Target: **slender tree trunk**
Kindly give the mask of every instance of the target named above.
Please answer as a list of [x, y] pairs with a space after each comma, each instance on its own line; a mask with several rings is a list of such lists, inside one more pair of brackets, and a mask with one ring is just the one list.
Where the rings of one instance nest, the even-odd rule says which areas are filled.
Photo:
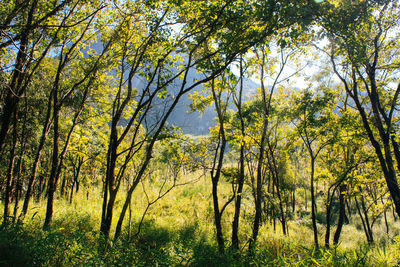
[[[245, 145], [242, 141], [240, 148], [240, 158], [239, 160], [240, 168], [238, 180], [238, 188], [236, 194], [235, 208], [234, 213], [234, 217], [232, 225], [232, 247], [238, 250], [239, 248], [239, 240], [238, 236], [241, 204], [242, 194], [245, 177], [245, 170], [244, 153]], [[242, 113], [242, 103], [243, 81], [243, 59], [241, 55], [240, 60], [240, 89], [238, 103], [238, 110], [240, 119], [241, 127], [241, 133], [244, 138], [245, 135], [245, 127], [243, 118]]]
[[244, 146], [242, 143], [240, 153], [240, 173], [238, 181], [238, 188], [236, 194], [236, 200], [235, 205], [234, 218], [232, 226], [232, 247], [236, 249], [239, 249], [239, 240], [238, 236], [239, 226], [240, 214], [241, 204], [242, 194], [244, 182], [244, 166], [245, 168], [244, 161]]
[[304, 193], [305, 205], [305, 209], [307, 212], [307, 201], [308, 203], [307, 196], [307, 190], [308, 189], [304, 188]]
[[21, 196], [22, 187], [20, 179], [20, 177], [17, 177], [17, 180], [15, 192], [14, 197], [15, 195], [14, 204], [13, 219], [13, 223], [15, 223], [17, 216], [19, 205], [20, 196]]
[[128, 239], [130, 242], [132, 235], [132, 211], [131, 202], [129, 202], [129, 211], [128, 226]]
[[331, 212], [333, 201], [333, 197], [335, 193], [336, 189], [337, 188], [334, 188], [332, 194], [329, 193], [330, 190], [328, 190], [327, 202], [328, 200], [326, 211], [326, 223], [325, 242], [325, 248], [329, 249], [330, 245], [330, 236], [331, 218]]
[[356, 196], [354, 197], [355, 201], [356, 207], [362, 223], [363, 227], [367, 240], [368, 243], [371, 244], [373, 243], [373, 239], [372, 232], [369, 230], [371, 229], [369, 224], [368, 215], [365, 210], [363, 210], [364, 214], [365, 215], [363, 215], [359, 204]]
[[390, 137], [392, 145], [395, 157], [397, 164], [397, 168], [399, 172], [400, 170], [400, 149], [398, 144], [396, 140], [396, 136], [393, 134], [392, 133]]
[[73, 195], [75, 183], [75, 180], [73, 180], [70, 191], [69, 202], [71, 205], [72, 203]]
[[67, 196], [67, 190], [65, 190], [66, 185], [67, 181], [65, 180], [67, 180], [66, 175], [63, 175], [63, 178], [61, 183], [60, 194], [61, 197], [64, 197], [64, 194], [66, 198]]
[[127, 196], [124, 203], [119, 219], [117, 223], [114, 239], [115, 240], [117, 240], [121, 234], [122, 226], [125, 216], [127, 210], [130, 206], [132, 195], [137, 185], [141, 179], [141, 177], [140, 177], [135, 180], [133, 185], [131, 185], [127, 193]]
[[345, 201], [344, 197], [347, 186], [348, 185], [342, 184], [339, 188], [339, 216], [336, 230], [334, 235], [333, 244], [336, 245], [338, 244], [341, 232], [345, 219]]
[[59, 161], [59, 114], [58, 95], [58, 82], [57, 80], [53, 95], [53, 116], [54, 120], [53, 127], [53, 149], [51, 171], [48, 182], [47, 200], [46, 215], [44, 224], [42, 229], [49, 229], [52, 219], [53, 213], [53, 209], [54, 195], [56, 188], [56, 180], [57, 172]]
[[101, 218], [100, 233], [107, 243], [111, 226], [112, 218], [112, 213], [117, 191], [114, 184], [115, 180], [115, 173], [117, 154], [117, 124], [118, 122], [116, 117], [114, 115], [113, 120], [111, 127], [110, 137], [110, 141], [107, 153], [107, 170], [105, 179], [104, 184], [104, 190], [102, 210], [102, 216]]
[[28, 210], [29, 203], [32, 193], [32, 188], [36, 178], [38, 167], [40, 160], [41, 156], [50, 126], [51, 126], [50, 118], [51, 112], [52, 94], [50, 94], [48, 101], [47, 111], [45, 120], [43, 126], [42, 132], [39, 143], [38, 149], [37, 149], [35, 157], [30, 176], [28, 182], [27, 189], [25, 195], [24, 202], [21, 214], [22, 218], [25, 216]]
[[[345, 199], [345, 207], [346, 207], [348, 212], [347, 213], [347, 214], [345, 212], [345, 220], [344, 224], [349, 224], [350, 220], [349, 222], [349, 218], [351, 217], [351, 209], [350, 207], [351, 205], [349, 197], [348, 199]], [[347, 190], [349, 190], [348, 188]], [[346, 215], [348, 214], [348, 216]]]
[[[277, 181], [276, 183], [277, 193], [277, 194], [279, 202], [280, 214], [280, 219], [282, 227], [283, 234], [286, 235], [286, 219], [285, 212], [283, 207], [282, 198], [280, 192], [280, 186], [279, 177], [276, 172], [276, 174], [275, 177]], [[276, 167], [275, 163], [274, 164]], [[276, 170], [277, 173], [277, 170], [276, 168]]]
[[216, 234], [219, 251], [220, 253], [224, 253], [224, 240], [222, 231], [220, 211], [219, 207], [218, 198], [218, 181], [215, 179], [213, 179], [212, 184], [212, 194], [213, 198], [214, 214], [214, 221], [216, 229]]
[[3, 214], [4, 224], [8, 224], [9, 214], [9, 207], [11, 202], [12, 186], [13, 182], [14, 170], [15, 153], [17, 142], [17, 116], [15, 112], [14, 114], [14, 126], [12, 140], [12, 144], [10, 152], [10, 158], [9, 165], [7, 173], [6, 186], [4, 204], [4, 212]]
[[[389, 226], [387, 218], [387, 210], [385, 207], [384, 212], [384, 219], [386, 228], [386, 232], [388, 235], [389, 231]], [[383, 197], [380, 198], [382, 205], [384, 205]]]
[[74, 173], [73, 182], [71, 187], [70, 198], [70, 203], [72, 203], [74, 188], [76, 185], [76, 193], [78, 190], [79, 183], [78, 181], [82, 165], [83, 165], [83, 161], [82, 158], [79, 157], [78, 160], [78, 165], [76, 169], [76, 171], [74, 168]]
[[318, 233], [316, 221], [316, 213], [315, 209], [316, 205], [314, 190], [314, 181], [315, 163], [315, 159], [312, 155], [311, 157], [311, 178], [310, 182], [311, 198], [311, 209], [312, 221], [314, 240], [314, 244], [316, 249], [320, 248], [319, 247], [318, 238]]
[[38, 188], [36, 196], [36, 203], [38, 203], [42, 197], [42, 196], [46, 189], [47, 179], [43, 176], [45, 175], [41, 175], [39, 181]]
[[107, 171], [104, 186], [103, 206], [102, 213], [102, 217], [101, 221], [100, 232], [106, 243], [108, 242], [111, 227], [113, 210], [116, 197], [118, 190], [115, 186], [114, 182], [115, 180], [115, 173], [117, 154], [117, 129], [116, 124], [117, 124], [114, 120], [111, 128], [109, 148], [107, 154]]
[[364, 213], [365, 221], [368, 233], [370, 238], [369, 243], [373, 243], [374, 242], [372, 228], [370, 223], [369, 220], [368, 212], [365, 205], [364, 197], [362, 195], [361, 197], [361, 206]]
[[17, 173], [15, 191], [14, 207], [13, 218], [13, 223], [15, 223], [17, 216], [19, 202], [22, 192], [22, 170], [24, 167], [24, 160], [26, 141], [26, 130], [27, 110], [27, 106], [26, 97], [25, 99], [25, 109], [24, 120], [22, 128], [21, 140], [20, 143], [21, 143], [19, 159], [17, 164], [17, 168], [16, 173]]
[[116, 190], [112, 190], [109, 195], [109, 199], [107, 204], [105, 216], [103, 224], [101, 226], [101, 233], [106, 241], [108, 241], [111, 228], [112, 219], [113, 213], [114, 204], [116, 199], [117, 192]]
[[[216, 230], [216, 234], [219, 251], [220, 253], [224, 253], [224, 241], [221, 222], [221, 214], [219, 206], [218, 191], [218, 185], [222, 168], [225, 150], [226, 143], [224, 130], [223, 125], [220, 125], [220, 146], [219, 150], [218, 161], [213, 164], [217, 164], [215, 169], [213, 168], [211, 172], [212, 186], [212, 192], [214, 212], [214, 221]], [[218, 154], [218, 146], [216, 152]], [[218, 158], [216, 154], [215, 160]]]
[[296, 201], [295, 194], [295, 188], [292, 193], [292, 210], [293, 214], [295, 211], [295, 205]]
[[106, 179], [103, 184], [103, 196], [102, 211], [100, 227], [100, 233], [103, 234], [104, 238], [105, 238], [105, 222], [106, 214], [108, 199], [108, 186], [107, 177], [106, 175]]
[[392, 210], [393, 218], [396, 223], [397, 220], [397, 215], [396, 217], [395, 207], [393, 203], [391, 205]]
[[255, 215], [253, 225], [253, 229], [252, 236], [249, 242], [249, 251], [253, 251], [252, 250], [257, 240], [260, 225], [262, 209], [261, 205], [262, 201], [262, 167], [264, 160], [264, 153], [265, 149], [266, 135], [268, 124], [267, 119], [264, 119], [263, 126], [263, 130], [261, 138], [257, 167], [256, 186], [255, 212]]
[[221, 105], [221, 93], [217, 93], [215, 86], [215, 80], [214, 77], [211, 81], [211, 86], [214, 103], [217, 113], [219, 121], [219, 125], [218, 142], [215, 152], [213, 161], [213, 165], [210, 173], [212, 184], [212, 193], [214, 213], [214, 221], [219, 252], [223, 255], [225, 248], [224, 239], [222, 230], [221, 219], [221, 212], [219, 207], [218, 190], [218, 185], [220, 177], [224, 159], [226, 144], [225, 128], [224, 127], [225, 118], [223, 112], [224, 109]]

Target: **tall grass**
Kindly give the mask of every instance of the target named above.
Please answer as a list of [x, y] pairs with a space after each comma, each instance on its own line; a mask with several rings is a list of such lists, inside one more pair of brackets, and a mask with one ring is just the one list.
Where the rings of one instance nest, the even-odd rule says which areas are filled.
[[[213, 212], [211, 204], [211, 183], [208, 178], [193, 175], [181, 179], [195, 182], [175, 188], [162, 199], [151, 207], [142, 224], [140, 234], [136, 234], [142, 214], [147, 204], [144, 189], [150, 199], [157, 195], [161, 181], [147, 182], [136, 191], [132, 203], [132, 217], [131, 234], [130, 236], [127, 218], [121, 238], [116, 242], [112, 242], [106, 251], [99, 249], [101, 240], [98, 234], [101, 208], [101, 189], [91, 187], [88, 200], [86, 189], [79, 192], [71, 203], [59, 197], [55, 203], [54, 220], [50, 231], [43, 231], [42, 227], [45, 211], [45, 202], [34, 203], [24, 221], [0, 228], [0, 266], [394, 266], [400, 262], [400, 237], [396, 237], [400, 232], [400, 224], [389, 219], [390, 231], [387, 235], [383, 222], [378, 222], [374, 227], [376, 244], [372, 246], [365, 244], [365, 237], [355, 214], [351, 219], [352, 224], [344, 226], [339, 246], [328, 249], [314, 250], [312, 244], [312, 231], [308, 217], [297, 215], [289, 222], [289, 236], [283, 236], [278, 222], [275, 230], [267, 223], [262, 226], [256, 250], [250, 253], [246, 250], [246, 242], [250, 236], [252, 219], [251, 197], [244, 200], [242, 218], [240, 224], [241, 251], [229, 250], [229, 241], [233, 207], [229, 206], [223, 216], [223, 225], [227, 248], [226, 253], [222, 255], [218, 252], [213, 225]], [[229, 198], [231, 188], [228, 183], [222, 183], [220, 187], [221, 203]], [[125, 196], [121, 194], [118, 198], [115, 216], [118, 215]], [[325, 230], [324, 224], [318, 224], [321, 241]]]

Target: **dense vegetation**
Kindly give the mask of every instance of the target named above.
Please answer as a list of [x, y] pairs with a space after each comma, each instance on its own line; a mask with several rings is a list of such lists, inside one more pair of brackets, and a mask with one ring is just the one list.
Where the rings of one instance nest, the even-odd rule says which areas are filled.
[[[345, 266], [395, 265], [400, 263], [400, 190], [397, 179], [400, 169], [399, 96], [400, 92], [399, 3], [393, 0], [271, 0], [259, 1], [223, 0], [207, 1], [187, 0], [103, 0], [19, 1], [0, 1], [0, 183], [2, 218], [0, 229], [0, 264], [7, 266], [69, 266], [74, 265], [115, 266], [166, 266], [183, 265], [206, 266], [281, 266], [288, 265]], [[183, 102], [183, 113], [214, 115], [214, 120], [193, 130], [179, 124]], [[207, 135], [196, 135], [208, 128]]]

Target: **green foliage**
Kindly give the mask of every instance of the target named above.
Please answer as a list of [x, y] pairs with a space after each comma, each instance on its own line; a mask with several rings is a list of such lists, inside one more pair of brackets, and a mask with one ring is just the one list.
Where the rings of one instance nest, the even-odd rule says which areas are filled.
[[[225, 253], [220, 255], [211, 226], [213, 218], [208, 215], [207, 207], [210, 181], [207, 179], [197, 183], [178, 188], [151, 210], [149, 216], [142, 224], [140, 233], [136, 235], [138, 225], [137, 216], [133, 219], [131, 236], [126, 225], [119, 240], [111, 243], [105, 253], [98, 249], [102, 246], [98, 234], [98, 217], [92, 209], [99, 205], [94, 197], [89, 203], [82, 193], [77, 195], [78, 199], [74, 202], [75, 208], [60, 199], [57, 203], [57, 210], [66, 210], [57, 216], [50, 230], [45, 232], [40, 228], [42, 211], [38, 211], [33, 218], [29, 215], [25, 223], [0, 227], [0, 261], [2, 265], [47, 266], [155, 266], [179, 266], [183, 265], [194, 266], [358, 266], [395, 265], [400, 258], [398, 236], [393, 241], [389, 240], [375, 246], [361, 245], [357, 241], [363, 234], [355, 228], [345, 228], [342, 244], [329, 250], [323, 249], [315, 252], [309, 239], [310, 227], [306, 225], [306, 218], [289, 224], [290, 236], [286, 237], [274, 232], [272, 228], [263, 228], [257, 248], [252, 254], [245, 250], [239, 251], [227, 249]], [[132, 208], [136, 211], [140, 212], [142, 193], [138, 192]], [[221, 184], [222, 193], [230, 193], [230, 184]], [[247, 226], [249, 221], [245, 216], [242, 222]], [[386, 235], [385, 230], [381, 228], [382, 236]], [[243, 228], [241, 235], [246, 234]]]
[[234, 167], [225, 167], [227, 168], [222, 168], [221, 172], [226, 181], [232, 183], [238, 183], [238, 179], [240, 175], [240, 171], [238, 168]]
[[67, 215], [63, 218], [63, 222], [56, 222], [54, 226], [51, 230], [46, 232], [42, 231], [40, 225], [33, 223], [28, 226], [18, 224], [14, 227], [3, 227], [0, 231], [0, 246], [2, 251], [0, 261], [6, 264], [32, 266], [51, 266], [58, 265], [63, 266], [74, 265], [74, 266], [90, 262], [96, 257], [97, 253], [93, 242], [95, 241], [92, 230], [93, 224], [90, 217], [86, 215], [82, 216], [71, 215]]
[[[399, 224], [391, 213], [394, 198], [386, 192], [389, 186], [397, 186], [400, 159], [397, 144], [400, 139], [398, 105], [399, 85], [399, 2], [389, 0], [335, 0], [199, 1], [195, 0], [33, 1], [6, 0], [0, 3], [0, 110], [1, 114], [0, 179], [1, 203], [15, 204], [15, 214], [8, 208], [3, 217], [15, 220], [0, 226], [0, 265], [15, 266], [347, 266], [396, 265], [400, 259]], [[191, 100], [190, 109], [202, 113], [214, 105], [217, 112], [216, 126], [210, 128], [209, 136], [185, 136], [169, 120], [184, 94]], [[310, 175], [315, 185], [316, 235], [330, 222], [333, 228], [338, 222], [340, 189], [350, 224], [344, 225], [339, 245], [329, 249], [314, 250], [311, 243], [310, 203], [308, 192]], [[227, 143], [222, 169], [222, 179], [218, 185], [219, 206], [225, 212], [220, 224], [226, 240], [222, 254], [214, 239], [214, 216], [209, 175], [221, 147], [221, 135]], [[48, 231], [41, 230], [44, 207], [43, 200], [52, 186], [48, 181], [53, 162], [62, 187], [61, 194], [56, 193], [53, 223]], [[300, 69], [302, 53], [309, 57], [309, 41], [321, 41], [328, 58], [319, 55], [313, 58], [320, 70], [312, 75]], [[230, 249], [228, 240], [239, 194], [241, 198], [239, 250]], [[254, 252], [245, 250], [253, 228], [255, 203], [262, 203], [261, 228]], [[242, 86], [247, 79], [257, 79], [261, 84], [254, 95], [248, 96]], [[33, 197], [26, 218], [19, 217], [21, 203], [25, 195]], [[361, 235], [368, 226], [374, 234], [376, 245], [365, 245]], [[107, 240], [99, 236], [100, 217], [109, 223]], [[302, 88], [288, 81], [297, 75], [304, 75], [308, 84]], [[112, 240], [117, 215], [122, 223], [122, 236]], [[296, 73], [283, 79], [284, 66], [290, 62]], [[246, 179], [242, 193], [238, 181], [242, 170]], [[287, 223], [288, 236], [277, 235], [282, 226]], [[325, 214], [327, 206], [332, 208], [329, 222]], [[61, 119], [53, 126], [57, 110]], [[334, 69], [329, 69], [325, 61], [330, 59]], [[66, 195], [72, 197], [69, 204], [64, 199]], [[26, 194], [31, 182], [32, 195]], [[331, 77], [335, 72], [341, 83]]]

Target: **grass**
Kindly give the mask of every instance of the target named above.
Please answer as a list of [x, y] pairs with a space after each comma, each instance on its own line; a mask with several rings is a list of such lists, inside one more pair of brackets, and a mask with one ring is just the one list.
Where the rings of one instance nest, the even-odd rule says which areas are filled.
[[[127, 219], [121, 238], [110, 245], [106, 251], [99, 249], [99, 221], [101, 209], [101, 191], [97, 188], [91, 189], [87, 200], [85, 189], [78, 193], [72, 203], [60, 198], [56, 199], [53, 224], [50, 231], [43, 231], [41, 227], [43, 222], [45, 211], [45, 201], [33, 204], [24, 222], [0, 228], [0, 266], [394, 266], [400, 262], [400, 237], [396, 237], [400, 232], [400, 223], [390, 220], [390, 235], [386, 234], [386, 230], [382, 221], [374, 226], [376, 245], [372, 246], [365, 245], [365, 236], [358, 226], [357, 215], [351, 217], [352, 224], [344, 226], [339, 246], [331, 249], [314, 250], [312, 244], [312, 232], [308, 218], [295, 217], [289, 223], [289, 236], [283, 236], [278, 222], [275, 230], [268, 224], [263, 225], [260, 230], [257, 249], [251, 254], [246, 251], [245, 246], [251, 232], [252, 209], [250, 200], [243, 202], [240, 238], [244, 249], [240, 252], [230, 250], [227, 242], [227, 252], [222, 256], [218, 251], [215, 239], [211, 201], [210, 181], [203, 176], [198, 182], [178, 187], [150, 208], [142, 226], [140, 234], [135, 235], [141, 215], [147, 203], [143, 188], [139, 188], [135, 193], [132, 204], [132, 236], [129, 238]], [[223, 223], [225, 238], [229, 241], [232, 216], [232, 205], [224, 212]], [[145, 184], [146, 191], [150, 199], [157, 196], [159, 183], [156, 181], [151, 184]], [[228, 198], [230, 191], [230, 184], [224, 184], [220, 187], [221, 201]], [[118, 215], [124, 199], [124, 194], [119, 194], [115, 215]], [[319, 223], [321, 242], [325, 226]], [[187, 177], [189, 181], [197, 177]], [[115, 216], [113, 229], [117, 219]]]

